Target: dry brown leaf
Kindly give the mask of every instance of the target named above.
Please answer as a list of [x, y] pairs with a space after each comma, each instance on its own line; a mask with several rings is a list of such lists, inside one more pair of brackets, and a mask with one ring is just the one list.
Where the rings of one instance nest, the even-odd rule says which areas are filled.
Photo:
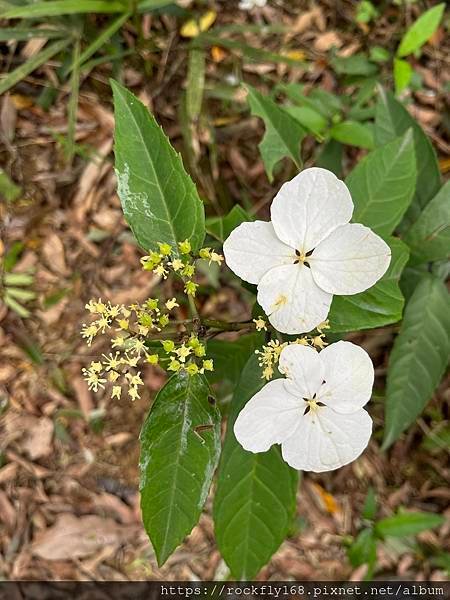
[[68, 272], [65, 257], [65, 252], [63, 243], [60, 237], [55, 233], [50, 233], [45, 240], [42, 249], [42, 254], [45, 261], [50, 270], [62, 276], [67, 276]]
[[52, 451], [53, 421], [47, 417], [42, 417], [35, 420], [35, 424], [28, 429], [26, 438], [22, 445], [23, 448], [27, 453], [32, 461], [49, 455]]
[[32, 553], [46, 560], [70, 560], [89, 556], [106, 546], [118, 546], [129, 534], [134, 534], [128, 525], [127, 528], [121, 527], [112, 519], [108, 518], [104, 519], [95, 515], [89, 515], [78, 518], [71, 514], [60, 514], [55, 524], [41, 534], [31, 547]]
[[333, 47], [340, 48], [343, 42], [337, 33], [333, 31], [330, 31], [317, 36], [314, 42], [314, 49], [320, 52], [325, 52], [329, 50]]

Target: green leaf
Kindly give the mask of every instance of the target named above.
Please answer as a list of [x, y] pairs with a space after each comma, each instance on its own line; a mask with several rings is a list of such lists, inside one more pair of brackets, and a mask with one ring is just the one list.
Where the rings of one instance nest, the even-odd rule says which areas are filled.
[[27, 41], [31, 39], [38, 38], [55, 39], [67, 36], [67, 30], [47, 29], [27, 28], [20, 27], [14, 28], [4, 28], [0, 29], [0, 41], [7, 41], [11, 40], [20, 41]]
[[417, 219], [423, 207], [435, 196], [441, 185], [439, 166], [435, 152], [428, 138], [418, 124], [401, 103], [397, 101], [391, 92], [380, 89], [376, 112], [375, 127], [375, 140], [377, 145], [383, 145], [406, 133], [412, 126], [414, 141], [417, 170], [416, 192], [405, 217], [406, 223], [411, 223]]
[[154, 118], [139, 100], [125, 88], [112, 80], [116, 121], [115, 142], [116, 171], [118, 182], [118, 193], [122, 203], [124, 214], [139, 244], [146, 250], [155, 250], [158, 242], [165, 242], [173, 247], [174, 254], [178, 256], [178, 242], [189, 239], [194, 251], [201, 247], [204, 237], [204, 209], [194, 184], [184, 169], [181, 158], [172, 147], [168, 139]]
[[445, 184], [434, 198], [428, 204], [420, 215], [418, 219], [405, 234], [404, 239], [411, 249], [411, 265], [420, 264], [424, 262], [444, 259], [450, 257], [450, 181]]
[[398, 322], [401, 318], [404, 304], [404, 299], [399, 286], [399, 280], [402, 272], [408, 260], [408, 247], [396, 238], [387, 239], [392, 251], [392, 258], [389, 268], [381, 280], [374, 286], [368, 290], [359, 294], [348, 296], [334, 296], [329, 315], [330, 331], [336, 333], [379, 327]]
[[397, 95], [401, 93], [409, 84], [411, 80], [413, 72], [411, 65], [406, 61], [398, 58], [394, 58], [393, 70], [395, 86], [395, 90]]
[[362, 512], [362, 516], [364, 519], [373, 520], [375, 519], [378, 507], [377, 500], [374, 489], [370, 487], [367, 494], [364, 504]]
[[191, 120], [197, 120], [200, 115], [202, 105], [205, 80], [205, 50], [193, 47], [189, 53], [186, 93], [186, 108], [188, 116]]
[[355, 540], [348, 550], [347, 552], [350, 562], [353, 567], [357, 567], [363, 564], [373, 565], [376, 561], [376, 546], [377, 542], [372, 530], [373, 529], [367, 528], [360, 532]]
[[11, 88], [62, 50], [73, 41], [69, 36], [65, 39], [56, 41], [48, 45], [40, 52], [30, 58], [18, 67], [0, 79], [0, 94], [2, 94]]
[[364, 54], [360, 53], [347, 57], [334, 56], [330, 62], [336, 73], [341, 74], [357, 76], [371, 76], [378, 72], [378, 66], [372, 63]]
[[301, 126], [315, 135], [321, 135], [327, 127], [327, 120], [322, 115], [322, 114], [308, 106], [289, 106], [284, 108], [295, 120], [299, 122]]
[[253, 220], [251, 216], [239, 205], [235, 205], [227, 215], [223, 217], [215, 217], [207, 219], [206, 226], [206, 231], [222, 243], [239, 224]]
[[423, 531], [437, 527], [443, 524], [446, 520], [442, 516], [435, 514], [423, 512], [411, 512], [407, 513], [402, 513], [381, 520], [376, 524], [375, 529], [376, 534], [381, 537], [402, 537], [416, 535]]
[[404, 35], [397, 52], [398, 57], [403, 57], [413, 53], [420, 49], [429, 39], [435, 32], [438, 27], [444, 13], [445, 7], [445, 3], [441, 3], [428, 10], [419, 17], [407, 31]]
[[367, 126], [355, 121], [347, 120], [349, 121], [344, 121], [333, 126], [330, 131], [330, 136], [337, 141], [347, 145], [351, 145], [363, 148], [372, 149], [374, 145], [373, 133]]
[[296, 491], [298, 483], [298, 473], [289, 467], [282, 459], [278, 447], [272, 447], [268, 452], [255, 454], [245, 451], [239, 444], [234, 436], [233, 425], [238, 414], [247, 401], [264, 385], [256, 356], [252, 356], [244, 369], [234, 395], [219, 471], [214, 507], [214, 519], [217, 544], [233, 576], [238, 580], [251, 580], [269, 560], [286, 536], [296, 508]]
[[263, 344], [263, 336], [260, 332], [247, 335], [243, 335], [237, 341], [220, 340], [212, 339], [207, 342], [207, 357], [214, 359], [214, 371], [208, 373], [207, 377], [210, 383], [219, 383], [227, 380], [234, 384], [238, 381], [247, 362], [257, 348]]
[[266, 130], [264, 137], [259, 147], [269, 181], [273, 181], [273, 171], [276, 164], [284, 157], [290, 157], [297, 167], [301, 169], [301, 162], [299, 156], [300, 143], [304, 137], [306, 132], [300, 124], [284, 110], [277, 105], [273, 100], [261, 94], [255, 89], [247, 85], [248, 95], [248, 99], [252, 114], [263, 119]]
[[197, 522], [205, 502], [220, 453], [220, 414], [212, 399], [206, 379], [201, 375], [189, 376], [184, 371], [174, 375], [159, 392], [141, 431], [140, 482], [142, 516], [145, 528], [153, 545], [159, 565], [163, 564]]
[[352, 220], [370, 227], [381, 236], [390, 235], [401, 220], [413, 197], [416, 178], [416, 166], [412, 133], [409, 129], [402, 137], [375, 150], [360, 161], [346, 179], [346, 183], [351, 193], [355, 207]]
[[85, 13], [108, 13], [125, 12], [126, 6], [123, 2], [111, 0], [51, 0], [49, 1], [37, 2], [4, 10], [0, 10], [0, 18], [10, 19], [23, 18], [27, 19]]
[[412, 424], [430, 399], [446, 368], [450, 352], [450, 304], [448, 291], [442, 281], [431, 275], [421, 281], [412, 295], [406, 307], [403, 322], [399, 334], [396, 339], [390, 356], [387, 377], [386, 400], [386, 415], [383, 448], [388, 448], [408, 426]]
[[15, 183], [11, 179], [7, 173], [0, 167], [0, 198], [4, 199], [8, 202], [14, 202], [19, 198], [22, 193], [22, 189]]

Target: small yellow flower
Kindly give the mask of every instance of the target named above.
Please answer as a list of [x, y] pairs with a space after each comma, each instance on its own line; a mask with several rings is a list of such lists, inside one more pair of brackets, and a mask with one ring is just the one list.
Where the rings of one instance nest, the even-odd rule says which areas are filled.
[[186, 264], [188, 265], [185, 265], [182, 271], [182, 275], [183, 275], [190, 278], [191, 277], [195, 274], [195, 265], [191, 264]]
[[199, 373], [199, 367], [194, 363], [189, 363], [185, 368], [186, 372], [191, 376]]
[[141, 372], [139, 372], [134, 375], [127, 373], [125, 376], [129, 383], [129, 385], [135, 387], [139, 385], [143, 385], [143, 382], [140, 376]]
[[89, 311], [90, 313], [95, 314], [97, 313], [97, 302], [92, 299], [85, 305], [85, 309]]
[[130, 387], [128, 391], [128, 394], [132, 401], [136, 401], [135, 400], [140, 398], [140, 395], [138, 391], [137, 387]]
[[165, 305], [166, 307], [169, 311], [174, 309], [175, 307], [179, 307], [179, 305], [176, 299], [177, 298], [173, 298], [166, 301]]
[[197, 336], [193, 335], [192, 334], [190, 338], [188, 341], [187, 345], [194, 349], [201, 345], [201, 344]]
[[256, 318], [258, 319], [253, 319], [254, 324], [255, 322], [256, 330], [259, 331], [263, 330], [267, 331], [266, 321], [261, 317]]
[[120, 399], [121, 395], [121, 390], [122, 392], [121, 386], [113, 386], [111, 394], [111, 399], [118, 398], [116, 399]]
[[90, 370], [95, 373], [99, 373], [103, 370], [103, 366], [101, 362], [91, 362], [90, 366]]
[[111, 352], [108, 356], [104, 354], [102, 355], [105, 359], [103, 363], [105, 367], [106, 371], [110, 371], [112, 369], [116, 369], [120, 366], [121, 362], [118, 351], [116, 352], [114, 356]]
[[125, 338], [120, 336], [117, 337], [112, 339], [112, 348], [120, 347], [118, 348], [120, 348], [124, 346], [125, 344]]
[[194, 353], [196, 357], [201, 357], [205, 356], [206, 352], [205, 346], [202, 344], [201, 344], [194, 348]]
[[262, 374], [262, 378], [269, 380], [272, 378], [273, 374], [273, 367], [269, 366], [268, 366], [264, 368]]
[[121, 312], [121, 307], [118, 305], [113, 305], [109, 304], [108, 309], [108, 314], [110, 318], [114, 319], [119, 316], [119, 315]]
[[167, 326], [169, 322], [169, 316], [166, 314], [163, 315], [162, 314], [159, 320], [159, 324], [163, 327]]
[[154, 270], [153, 268], [153, 273], [154, 273], [159, 276], [163, 277], [163, 279], [167, 279], [168, 272], [167, 269], [165, 269], [164, 265], [160, 264]]
[[141, 354], [145, 349], [145, 343], [141, 340], [137, 338], [133, 338], [135, 339], [132, 339], [130, 345], [131, 351], [135, 352], [139, 357]]
[[323, 339], [323, 335], [321, 335], [313, 338], [313, 345], [317, 348], [322, 349], [326, 346], [328, 345]]
[[162, 340], [161, 343], [165, 351], [165, 352], [170, 353], [174, 351], [175, 347], [175, 345], [173, 341], [171, 340]]
[[316, 328], [319, 333], [323, 333], [321, 332], [325, 329], [330, 329], [330, 327], [329, 320], [325, 320], [325, 321], [319, 324]]
[[146, 337], [150, 330], [149, 327], [146, 327], [142, 325], [138, 325], [138, 334]]
[[214, 364], [212, 359], [208, 359], [203, 361], [202, 366], [203, 370], [208, 371], [213, 371], [214, 369]]
[[117, 322], [118, 325], [120, 330], [125, 330], [125, 331], [129, 329], [129, 320], [127, 319], [118, 319]]
[[302, 338], [297, 338], [295, 341], [296, 344], [299, 344], [305, 346], [309, 346], [309, 343], [307, 337], [300, 337]]
[[107, 315], [103, 315], [100, 319], [96, 321], [97, 326], [99, 331], [100, 331], [105, 334], [106, 329], [110, 327], [110, 324], [109, 319]]
[[157, 365], [159, 361], [159, 356], [156, 354], [150, 354], [152, 355], [147, 355], [147, 357], [146, 359], [148, 363], [153, 365]]
[[120, 376], [118, 372], [114, 371], [110, 371], [108, 374], [108, 380], [111, 382], [116, 382], [119, 377]]
[[120, 313], [127, 319], [131, 316], [131, 311], [127, 308], [124, 306], [123, 305], [120, 309]]
[[197, 284], [192, 281], [187, 281], [189, 282], [186, 282], [184, 290], [187, 294], [194, 297], [196, 294], [197, 288], [199, 287], [198, 284]]
[[131, 357], [127, 354], [126, 353], [124, 358], [123, 356], [120, 363], [125, 364], [131, 367], [136, 367], [139, 361], [139, 356]]
[[180, 259], [174, 259], [173, 261], [168, 264], [173, 268], [173, 270], [176, 272], [181, 270], [182, 268], [183, 270], [184, 265], [183, 261]]
[[213, 251], [212, 253], [211, 251], [210, 262], [214, 262], [218, 264], [220, 266], [224, 259], [225, 258], [221, 255]]
[[91, 346], [93, 339], [97, 334], [98, 333], [98, 329], [97, 324], [93, 323], [89, 325], [83, 325], [83, 327], [81, 331], [81, 336], [86, 339], [87, 339], [87, 346]]
[[184, 240], [186, 241], [180, 242], [178, 243], [180, 251], [181, 254], [189, 254], [191, 251], [191, 245], [188, 239]]
[[179, 357], [180, 362], [184, 363], [185, 362], [187, 357], [191, 354], [192, 350], [192, 348], [188, 347], [184, 344], [179, 347], [179, 348], [175, 350], [175, 354]]
[[159, 248], [160, 252], [163, 256], [168, 256], [170, 255], [172, 251], [172, 248], [169, 244], [165, 243], [158, 243]]
[[148, 298], [145, 303], [146, 308], [147, 308], [151, 311], [157, 311], [158, 309], [159, 300], [157, 299], [152, 298]]
[[177, 372], [179, 371], [181, 367], [181, 363], [177, 360], [173, 359], [170, 363], [167, 369], [168, 371], [172, 371]]
[[205, 260], [209, 260], [211, 257], [211, 248], [206, 247], [199, 250], [199, 257]]

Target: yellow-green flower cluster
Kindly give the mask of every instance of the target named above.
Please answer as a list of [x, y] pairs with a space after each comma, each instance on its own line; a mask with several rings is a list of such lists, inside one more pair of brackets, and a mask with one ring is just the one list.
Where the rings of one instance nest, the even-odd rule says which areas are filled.
[[[281, 352], [290, 342], [279, 343], [281, 342], [277, 340], [270, 340], [267, 345], [263, 345], [261, 350], [255, 350], [255, 354], [257, 354], [259, 364], [262, 369], [262, 378], [268, 380], [272, 379], [274, 372], [274, 368], [278, 363]], [[318, 335], [308, 336], [308, 335], [298, 338], [291, 343], [314, 347], [320, 349], [324, 348], [327, 344], [324, 339], [326, 335], [321, 332], [330, 327], [328, 321], [326, 321], [317, 326]], [[258, 330], [264, 329], [262, 327], [258, 328], [257, 320], [255, 319], [255, 323]]]
[[102, 360], [92, 362], [88, 368], [83, 369], [83, 373], [90, 389], [96, 392], [107, 384], [112, 386], [111, 397], [120, 398], [123, 384], [128, 388], [128, 395], [134, 400], [140, 397], [139, 386], [143, 385], [140, 372], [136, 369], [145, 362], [155, 365], [159, 362], [158, 354], [150, 351], [146, 344], [146, 338], [150, 332], [159, 332], [168, 325], [170, 320], [169, 315], [170, 311], [179, 306], [175, 298], [167, 300], [164, 305], [160, 307], [160, 301], [149, 297], [145, 302], [128, 306], [105, 303], [100, 299], [90, 301], [86, 306], [87, 310], [96, 317], [91, 323], [83, 325], [81, 334], [90, 346], [94, 338], [100, 333], [104, 334], [108, 330], [114, 331], [115, 335], [111, 341], [112, 349], [116, 351], [107, 355], [103, 353]]
[[169, 363], [166, 370], [173, 372], [185, 371], [190, 375], [202, 374], [208, 371], [213, 371], [214, 366], [212, 359], [204, 358], [206, 354], [206, 350], [205, 345], [200, 342], [197, 336], [191, 335], [188, 340], [177, 345], [173, 340], [162, 340], [161, 343], [168, 357]]
[[184, 291], [187, 295], [194, 297], [198, 289], [198, 285], [193, 279], [196, 273], [195, 260], [201, 258], [209, 261], [209, 264], [215, 262], [220, 265], [224, 259], [223, 256], [208, 248], [202, 248], [196, 256], [192, 251], [191, 243], [187, 240], [178, 243], [178, 250], [175, 257], [172, 246], [166, 243], [158, 243], [159, 252], [151, 251], [148, 255], [141, 258], [141, 263], [144, 270], [151, 271], [165, 280], [171, 270], [180, 276], [183, 280], [185, 284]]

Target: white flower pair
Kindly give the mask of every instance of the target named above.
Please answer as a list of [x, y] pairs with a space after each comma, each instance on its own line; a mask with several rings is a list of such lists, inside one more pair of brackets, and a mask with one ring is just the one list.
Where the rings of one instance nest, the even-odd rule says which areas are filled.
[[[250, 283], [257, 284], [257, 298], [275, 329], [288, 334], [308, 332], [327, 319], [333, 295], [352, 295], [369, 289], [384, 275], [390, 263], [391, 249], [379, 236], [363, 225], [349, 223], [354, 209], [349, 189], [332, 173], [319, 167], [305, 170], [281, 187], [271, 206], [271, 222], [256, 221], [240, 224], [223, 244], [226, 263], [238, 276]], [[372, 420], [362, 407], [370, 398], [373, 381], [373, 368], [370, 358], [364, 350], [348, 342], [338, 342], [327, 347], [319, 353], [312, 348], [294, 344], [287, 346], [280, 355], [279, 369], [288, 379], [271, 381], [249, 401], [236, 420], [234, 430], [236, 437], [244, 448], [253, 452], [263, 452], [275, 443], [281, 443], [283, 458], [294, 468], [319, 472], [337, 468], [350, 462], [360, 455], [370, 438]]]

